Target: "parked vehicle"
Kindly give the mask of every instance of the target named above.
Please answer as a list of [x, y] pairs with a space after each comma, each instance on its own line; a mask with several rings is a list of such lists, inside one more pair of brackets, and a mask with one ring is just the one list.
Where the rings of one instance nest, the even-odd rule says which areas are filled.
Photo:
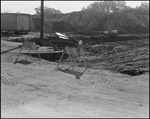
[[6, 32], [13, 31], [16, 33], [23, 33], [21, 32], [25, 33], [28, 33], [30, 30], [30, 15], [28, 14], [12, 13], [1, 13], [1, 32], [4, 31], [8, 31]]

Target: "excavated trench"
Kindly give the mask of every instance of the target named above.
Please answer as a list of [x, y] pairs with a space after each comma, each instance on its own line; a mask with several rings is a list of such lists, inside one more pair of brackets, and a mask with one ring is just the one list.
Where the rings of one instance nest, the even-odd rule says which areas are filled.
[[[45, 60], [54, 62], [59, 60], [62, 54], [62, 52], [58, 52], [60, 53], [40, 53], [41, 60], [42, 59], [44, 59]], [[139, 70], [125, 70], [123, 71], [118, 71], [118, 72], [126, 75], [135, 76], [141, 75], [149, 71]], [[36, 53], [31, 53], [32, 57], [39, 58], [38, 54]], [[63, 60], [67, 59], [69, 57], [67, 56], [69, 55], [65, 54], [62, 59]], [[28, 53], [23, 53], [26, 54]]]
[[[40, 55], [41, 59], [42, 59], [54, 62], [60, 59], [60, 58], [62, 54], [62, 52], [59, 52], [55, 53], [40, 53]], [[39, 57], [37, 53], [31, 53], [31, 56], [36, 58], [40, 58]], [[67, 58], [68, 56], [69, 55], [65, 54], [62, 59], [62, 60]], [[29, 54], [27, 53], [23, 53], [27, 55]]]

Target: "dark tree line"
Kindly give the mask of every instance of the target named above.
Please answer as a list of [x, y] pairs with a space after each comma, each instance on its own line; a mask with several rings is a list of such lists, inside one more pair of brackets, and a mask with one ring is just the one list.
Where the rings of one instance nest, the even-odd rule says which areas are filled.
[[[46, 6], [44, 6], [44, 17], [47, 18], [52, 14], [62, 14], [60, 10], [57, 10], [53, 8], [50, 8]], [[41, 13], [41, 7], [37, 7], [36, 9], [35, 7], [36, 15], [40, 15]]]
[[82, 11], [89, 11], [96, 12], [109, 13], [122, 12], [131, 13], [144, 15], [148, 15], [149, 13], [149, 4], [148, 2], [144, 2], [140, 4], [142, 5], [135, 7], [137, 8], [132, 8], [129, 6], [127, 6], [125, 1], [98, 1], [100, 2], [95, 2], [86, 7], [84, 7], [83, 6]]

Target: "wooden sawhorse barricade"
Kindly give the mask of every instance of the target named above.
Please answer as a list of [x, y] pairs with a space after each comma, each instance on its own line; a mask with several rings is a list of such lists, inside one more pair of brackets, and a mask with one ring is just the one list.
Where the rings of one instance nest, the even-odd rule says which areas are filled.
[[28, 54], [25, 60], [27, 60], [28, 56], [30, 55], [31, 56], [30, 50], [31, 51], [32, 50], [33, 51], [37, 51], [39, 58], [41, 59], [38, 49], [39, 48], [34, 41], [32, 42], [33, 41], [29, 41], [25, 40], [21, 46], [21, 48], [15, 61], [14, 64], [16, 63], [19, 57], [22, 50], [23, 49], [29, 50]]

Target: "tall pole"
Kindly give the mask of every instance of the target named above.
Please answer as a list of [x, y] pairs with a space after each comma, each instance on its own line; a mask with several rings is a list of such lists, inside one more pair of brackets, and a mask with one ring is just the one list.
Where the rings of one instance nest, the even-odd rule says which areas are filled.
[[43, 38], [44, 40], [43, 35], [43, 25], [44, 13], [44, 2], [45, 1], [41, 0], [41, 26], [40, 39], [41, 45], [42, 43]]

